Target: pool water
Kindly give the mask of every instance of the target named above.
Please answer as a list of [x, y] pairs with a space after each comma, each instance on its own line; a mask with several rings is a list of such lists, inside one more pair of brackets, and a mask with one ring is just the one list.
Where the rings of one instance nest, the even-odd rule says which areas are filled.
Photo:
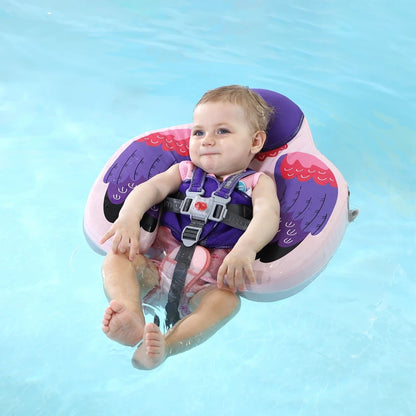
[[[285, 2], [278, 0], [143, 2], [116, 0], [57, 2], [49, 1], [3, 0], [0, 6], [0, 128], [2, 248], [1, 255], [0, 308], [0, 406], [2, 415], [131, 415], [154, 414], [183, 415], [402, 415], [416, 415], [416, 309], [415, 304], [416, 200], [415, 175], [416, 155], [415, 86], [416, 14], [413, 2], [316, 0]], [[139, 372], [129, 364], [133, 350], [109, 341], [101, 332], [102, 313], [106, 305], [100, 277], [101, 258], [90, 249], [82, 234], [83, 211], [90, 187], [109, 156], [126, 140], [145, 131], [189, 122], [195, 101], [208, 89], [234, 83], [275, 90], [288, 96], [304, 110], [318, 148], [338, 166], [351, 186], [351, 207], [361, 209], [359, 218], [351, 224], [336, 255], [318, 279], [296, 296], [276, 303], [255, 303], [244, 300], [240, 313], [208, 342], [184, 354], [173, 357], [153, 372]]]

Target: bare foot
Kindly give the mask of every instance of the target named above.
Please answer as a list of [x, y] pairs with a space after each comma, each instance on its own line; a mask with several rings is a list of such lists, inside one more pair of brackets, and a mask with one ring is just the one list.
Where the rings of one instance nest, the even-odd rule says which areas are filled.
[[143, 342], [134, 353], [132, 361], [134, 366], [139, 369], [145, 369], [147, 370], [152, 369], [160, 365], [166, 358], [166, 344], [164, 336], [156, 325], [152, 323], [149, 323], [145, 325], [143, 337]]
[[132, 312], [121, 303], [116, 300], [112, 300], [105, 311], [102, 323], [103, 323], [102, 330], [109, 338], [118, 342], [121, 344], [129, 346], [135, 346], [142, 339], [144, 323], [139, 315]]

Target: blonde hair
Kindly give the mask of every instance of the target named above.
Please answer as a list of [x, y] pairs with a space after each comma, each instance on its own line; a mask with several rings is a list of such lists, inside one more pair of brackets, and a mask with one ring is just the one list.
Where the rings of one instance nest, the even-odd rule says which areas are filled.
[[200, 104], [211, 102], [228, 102], [234, 104], [240, 105], [243, 109], [254, 131], [266, 131], [269, 122], [274, 112], [273, 107], [269, 106], [261, 96], [252, 90], [250, 88], [238, 85], [231, 85], [217, 88], [206, 92], [199, 101], [196, 106], [196, 107]]

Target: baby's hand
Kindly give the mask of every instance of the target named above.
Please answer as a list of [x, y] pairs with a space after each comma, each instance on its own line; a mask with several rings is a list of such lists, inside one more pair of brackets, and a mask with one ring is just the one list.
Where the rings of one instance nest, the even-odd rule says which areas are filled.
[[139, 252], [139, 246], [140, 228], [137, 222], [125, 219], [119, 217], [114, 223], [106, 234], [101, 239], [100, 243], [103, 244], [109, 239], [113, 236], [112, 249], [114, 253], [123, 253], [129, 252], [129, 258], [132, 262], [134, 258]]
[[256, 253], [255, 251], [249, 248], [239, 248], [235, 247], [224, 259], [223, 262], [218, 271], [217, 278], [217, 286], [222, 289], [225, 279], [233, 293], [237, 290], [244, 290], [244, 281], [246, 277], [251, 283], [255, 283], [255, 278], [252, 266], [255, 259]]

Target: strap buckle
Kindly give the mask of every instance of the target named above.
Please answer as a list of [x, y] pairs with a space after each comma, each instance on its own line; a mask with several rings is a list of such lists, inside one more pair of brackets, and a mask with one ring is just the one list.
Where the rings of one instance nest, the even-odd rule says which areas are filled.
[[185, 247], [190, 247], [192, 246], [199, 241], [201, 237], [202, 231], [206, 222], [198, 220], [191, 220], [190, 224], [184, 228], [181, 235], [182, 243]]
[[191, 222], [182, 232], [182, 241], [185, 246], [189, 247], [199, 241], [204, 225], [210, 220], [217, 222], [221, 222], [225, 217], [227, 213], [227, 205], [230, 201], [231, 197], [226, 198], [213, 194], [209, 197], [203, 197], [201, 192], [197, 192], [187, 191], [186, 196], [181, 205], [179, 213], [187, 215], [191, 218]]

